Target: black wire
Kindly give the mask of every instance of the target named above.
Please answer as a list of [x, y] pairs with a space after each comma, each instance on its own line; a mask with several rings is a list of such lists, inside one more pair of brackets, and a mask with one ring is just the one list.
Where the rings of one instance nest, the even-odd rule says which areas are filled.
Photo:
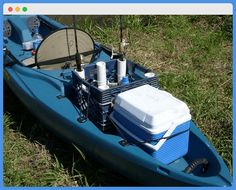
[[123, 17], [124, 16], [120, 15], [120, 42], [124, 41], [123, 40]]
[[123, 16], [121, 14], [120, 17], [120, 40], [119, 51], [121, 55], [120, 56], [120, 60], [122, 60], [123, 62], [124, 58], [124, 48], [122, 42], [123, 44], [123, 24], [124, 24], [123, 20]]
[[73, 15], [73, 19], [74, 33], [75, 39], [76, 53], [75, 59], [76, 61], [77, 69], [78, 71], [82, 71], [81, 65], [81, 61], [80, 54], [78, 48], [77, 34], [76, 27], [76, 19], [75, 15]]
[[202, 171], [202, 173], [206, 173], [208, 166], [209, 163], [207, 159], [205, 158], [200, 158], [202, 159], [197, 159], [193, 161], [185, 168], [184, 172], [190, 174], [188, 173], [192, 173], [197, 167], [197, 166], [202, 165], [201, 173]]

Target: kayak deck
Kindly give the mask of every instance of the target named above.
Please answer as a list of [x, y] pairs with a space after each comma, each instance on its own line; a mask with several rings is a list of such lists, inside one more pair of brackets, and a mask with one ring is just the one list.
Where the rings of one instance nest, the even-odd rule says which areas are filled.
[[[131, 161], [142, 165], [147, 170], [151, 170], [156, 175], [161, 172], [163, 176], [173, 177], [178, 175], [180, 179], [184, 183], [188, 184], [188, 180], [192, 179], [193, 180], [190, 184], [214, 185], [215, 183], [224, 184], [224, 183], [231, 184], [223, 179], [219, 180], [218, 173], [226, 173], [226, 166], [213, 148], [192, 122], [190, 129], [189, 150], [187, 155], [167, 165], [163, 164], [135, 145], [122, 146], [120, 142], [123, 138], [114, 129], [112, 133], [103, 131], [88, 119], [83, 123], [78, 122], [78, 118], [80, 111], [68, 97], [58, 98], [58, 95], [61, 95], [61, 87], [66, 83], [70, 89], [70, 80], [65, 80], [61, 75], [61, 71], [46, 71], [27, 68], [19, 65], [15, 65], [12, 67], [6, 69], [10, 76], [10, 85], [22, 101], [40, 120], [45, 122], [57, 134], [82, 148], [86, 147], [86, 151], [94, 155], [100, 159], [105, 160], [113, 165], [118, 165], [112, 160], [115, 157], [122, 157], [123, 163], [125, 159], [129, 164], [125, 166], [129, 168], [131, 163]], [[187, 174], [182, 171], [194, 160], [203, 157], [208, 159], [210, 162], [207, 172], [203, 174], [199, 168], [193, 171], [192, 174]], [[107, 149], [113, 150], [114, 152], [108, 154]], [[205, 182], [205, 178], [211, 179], [212, 181]], [[63, 72], [66, 73], [71, 73], [71, 69]], [[126, 168], [120, 168], [123, 173]], [[34, 110], [36, 106], [38, 110]], [[15, 81], [18, 81], [16, 85]]]

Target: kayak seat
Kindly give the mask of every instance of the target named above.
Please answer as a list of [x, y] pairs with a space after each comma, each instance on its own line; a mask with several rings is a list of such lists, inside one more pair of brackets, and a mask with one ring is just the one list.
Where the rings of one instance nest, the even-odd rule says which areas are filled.
[[28, 25], [28, 20], [35, 17], [36, 16], [22, 15], [21, 16], [15, 17], [8, 17], [8, 19], [10, 23], [14, 29], [13, 31], [14, 35], [10, 36], [11, 40], [18, 44], [21, 44], [25, 42], [28, 42], [32, 40], [32, 32]]
[[[55, 31], [48, 36], [42, 41], [37, 50], [35, 56], [35, 62], [38, 68], [48, 70], [57, 69], [61, 69], [65, 67], [72, 67], [76, 66], [75, 61], [76, 50], [77, 48], [81, 56], [83, 64], [90, 63], [93, 59], [96, 53], [95, 49], [95, 45], [93, 40], [90, 35], [83, 31], [78, 29], [70, 28], [63, 28]], [[77, 36], [77, 46], [76, 48], [75, 31]]]

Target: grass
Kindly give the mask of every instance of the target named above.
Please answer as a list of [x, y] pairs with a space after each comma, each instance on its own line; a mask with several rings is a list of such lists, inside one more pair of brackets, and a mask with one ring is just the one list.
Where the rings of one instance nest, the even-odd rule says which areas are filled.
[[[64, 142], [49, 131], [27, 110], [10, 90], [6, 85], [4, 88], [4, 106], [5, 110], [4, 119], [4, 182], [5, 186], [108, 186], [112, 185], [117, 186], [124, 185], [128, 186], [135, 185], [135, 183], [119, 175], [87, 157], [86, 155], [77, 148]], [[110, 175], [110, 179], [106, 177]]]
[[[216, 148], [232, 172], [232, 16], [126, 16], [124, 22], [127, 27], [124, 33], [129, 42], [126, 57], [154, 70], [158, 74], [161, 87], [187, 103], [190, 108], [193, 119]], [[24, 107], [6, 87], [4, 94], [5, 111], [4, 118], [4, 182], [6, 186], [98, 186], [137, 185], [137, 184], [109, 170], [87, 157], [75, 147], [66, 144], [44, 128]], [[119, 17], [85, 17], [81, 18], [78, 26], [86, 30], [99, 42], [118, 48], [119, 36]], [[69, 23], [70, 17], [57, 17], [60, 21]]]

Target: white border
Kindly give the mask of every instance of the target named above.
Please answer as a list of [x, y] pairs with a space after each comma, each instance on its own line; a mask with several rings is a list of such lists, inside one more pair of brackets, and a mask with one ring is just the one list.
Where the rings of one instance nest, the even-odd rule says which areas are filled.
[[[34, 14], [43, 15], [125, 15], [129, 14], [134, 15], [233, 15], [233, 5], [230, 3], [177, 3], [147, 3], [138, 3], [134, 4], [128, 3], [123, 4], [115, 3], [106, 3], [102, 4], [94, 3], [75, 3], [71, 4], [59, 3], [56, 4], [52, 3], [6, 3], [3, 7], [3, 14], [20, 15], [36, 15]], [[28, 12], [23, 12], [22, 10], [18, 12], [13, 11], [8, 13], [8, 7], [10, 6], [14, 8], [18, 6], [21, 8], [25, 6], [28, 8]]]

